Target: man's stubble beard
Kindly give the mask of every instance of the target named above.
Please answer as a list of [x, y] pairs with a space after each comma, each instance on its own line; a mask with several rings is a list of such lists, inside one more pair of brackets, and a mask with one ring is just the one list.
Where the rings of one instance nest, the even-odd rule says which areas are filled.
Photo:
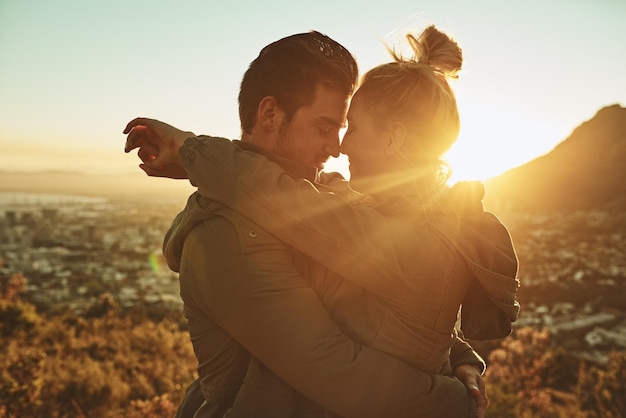
[[276, 154], [286, 159], [294, 161], [307, 166], [312, 166], [320, 162], [326, 163], [330, 156], [326, 154], [316, 156], [313, 162], [306, 160], [301, 150], [294, 146], [294, 137], [288, 133], [288, 127], [289, 123], [283, 122], [280, 129], [276, 147]]
[[280, 156], [286, 159], [302, 163], [304, 162], [298, 156], [299, 153], [294, 148], [292, 144], [292, 137], [288, 134], [287, 129], [288, 123], [283, 121], [283, 122], [279, 129], [279, 135], [277, 140], [276, 153]]

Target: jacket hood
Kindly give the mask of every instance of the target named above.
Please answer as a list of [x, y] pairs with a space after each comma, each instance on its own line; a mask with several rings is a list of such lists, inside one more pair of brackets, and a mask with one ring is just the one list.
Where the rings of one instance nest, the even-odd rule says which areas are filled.
[[176, 272], [180, 272], [180, 264], [183, 246], [186, 237], [191, 230], [197, 225], [205, 220], [216, 216], [214, 208], [210, 208], [210, 203], [197, 192], [195, 192], [189, 197], [185, 208], [175, 218], [165, 235], [163, 245], [163, 253], [170, 268]]
[[515, 295], [520, 284], [517, 278], [518, 260], [509, 231], [495, 215], [483, 210], [482, 201], [484, 194], [484, 186], [478, 182], [462, 182], [450, 189], [448, 199], [449, 206], [456, 214], [455, 221], [438, 225], [439, 231], [444, 237], [460, 254], [474, 277], [477, 286], [471, 286], [463, 302], [461, 313], [461, 330], [467, 339], [482, 340], [504, 338], [511, 333], [511, 323], [517, 319], [520, 307]]
[[[163, 253], [167, 261], [169, 268], [176, 272], [180, 272], [180, 263], [184, 241], [186, 237], [193, 228], [200, 223], [206, 220], [219, 215], [220, 211], [224, 209], [224, 206], [216, 202], [201, 196], [198, 192], [194, 192], [188, 199], [186, 206], [175, 218], [165, 235], [163, 245]], [[263, 155], [275, 163], [281, 166], [286, 172], [295, 177], [300, 178], [305, 178], [314, 183], [318, 179], [320, 174], [316, 168], [304, 165], [295, 161], [287, 159], [266, 150], [252, 143], [235, 140], [233, 143], [246, 150], [256, 152]]]

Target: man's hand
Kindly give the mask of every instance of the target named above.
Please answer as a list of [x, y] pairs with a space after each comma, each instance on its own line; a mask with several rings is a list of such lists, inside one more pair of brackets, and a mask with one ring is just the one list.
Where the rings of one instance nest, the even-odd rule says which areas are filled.
[[137, 118], [128, 123], [123, 133], [127, 135], [125, 151], [127, 153], [138, 147], [138, 155], [142, 162], [139, 167], [150, 176], [183, 179], [188, 178], [186, 171], [178, 159], [178, 151], [186, 139], [195, 135], [191, 132], [182, 131], [172, 126], [154, 119], [142, 118]]
[[456, 367], [454, 371], [455, 376], [466, 386], [470, 395], [474, 397], [477, 407], [477, 418], [484, 418], [489, 402], [484, 382], [482, 378], [480, 370], [477, 366], [468, 364], [463, 364]]

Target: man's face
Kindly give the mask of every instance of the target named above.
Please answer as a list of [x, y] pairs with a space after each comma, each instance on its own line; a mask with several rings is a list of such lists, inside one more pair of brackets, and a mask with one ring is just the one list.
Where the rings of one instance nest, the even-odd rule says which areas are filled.
[[325, 163], [330, 156], [338, 157], [340, 146], [339, 130], [345, 125], [345, 119], [349, 100], [349, 96], [318, 84], [316, 91], [315, 99], [310, 105], [302, 107], [296, 111], [289, 123], [283, 123], [277, 145], [277, 153], [283, 157], [297, 161], [308, 166], [314, 166], [319, 170], [323, 169]]

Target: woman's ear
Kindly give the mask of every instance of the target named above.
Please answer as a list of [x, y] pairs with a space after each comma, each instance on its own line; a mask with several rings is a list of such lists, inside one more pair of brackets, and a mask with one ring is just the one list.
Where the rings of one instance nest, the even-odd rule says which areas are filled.
[[273, 131], [280, 126], [281, 120], [279, 120], [282, 112], [275, 98], [271, 96], [265, 96], [260, 102], [257, 109], [257, 123], [264, 131]]
[[396, 153], [401, 149], [404, 144], [406, 140], [407, 135], [407, 131], [405, 125], [399, 122], [392, 122], [387, 129], [388, 138], [387, 139], [386, 155], [388, 156], [392, 155]]

